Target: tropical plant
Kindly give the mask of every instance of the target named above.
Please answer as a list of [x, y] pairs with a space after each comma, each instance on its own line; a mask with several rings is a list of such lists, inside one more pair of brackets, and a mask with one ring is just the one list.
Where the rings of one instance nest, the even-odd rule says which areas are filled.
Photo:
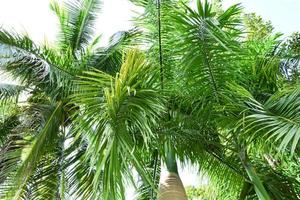
[[[159, 61], [164, 89], [170, 92], [171, 98], [168, 106], [169, 115], [165, 117], [167, 122], [163, 123], [164, 134], [163, 138], [170, 138], [177, 158], [182, 161], [186, 159], [198, 163], [223, 192], [225, 187], [228, 194], [227, 198], [232, 199], [239, 195], [241, 199], [251, 196], [249, 184], [242, 184], [251, 182], [250, 187], [254, 188], [261, 199], [282, 198], [289, 195], [275, 191], [269, 191], [268, 183], [261, 177], [263, 172], [256, 173], [255, 168], [261, 168], [262, 163], [253, 163], [252, 152], [253, 148], [262, 148], [257, 142], [256, 145], [245, 143], [244, 133], [236, 132], [239, 122], [235, 115], [242, 113], [242, 109], [233, 114], [231, 108], [238, 105], [227, 104], [236, 94], [232, 94], [233, 88], [228, 90], [228, 83], [232, 82], [244, 85], [259, 98], [264, 101], [271, 95], [277, 92], [284, 82], [279, 68], [280, 59], [276, 52], [279, 42], [277, 35], [262, 38], [258, 40], [252, 40], [242, 43], [241, 20], [240, 21], [241, 11], [239, 5], [232, 6], [227, 10], [215, 13], [212, 5], [207, 2], [197, 1], [197, 9], [193, 10], [183, 3], [179, 1], [158, 2], [158, 4], [142, 1], [146, 11], [138, 21], [146, 30], [147, 40], [152, 35], [149, 46], [149, 59]], [[171, 155], [171, 162], [166, 155], [165, 161], [169, 171], [176, 172], [175, 156]], [[284, 181], [275, 178], [276, 174], [272, 174], [278, 185], [287, 189], [291, 186]], [[297, 198], [298, 192], [291, 194], [290, 198]], [[168, 148], [164, 148], [161, 155], [163, 158]], [[226, 181], [222, 181], [219, 177], [226, 177]], [[177, 188], [181, 182], [177, 181]], [[169, 184], [172, 189], [172, 180]], [[163, 184], [162, 186], [163, 192], [165, 192]], [[231, 123], [227, 123], [230, 118]], [[246, 193], [244, 188], [248, 188]], [[227, 126], [232, 123], [231, 127]], [[211, 165], [218, 169], [212, 168]]]
[[[107, 47], [99, 47], [99, 37], [94, 37], [93, 26], [100, 8], [100, 2], [96, 0], [65, 1], [64, 3], [52, 2], [51, 7], [59, 18], [60, 32], [56, 46], [37, 45], [29, 37], [2, 30], [0, 34], [0, 56], [1, 69], [8, 75], [16, 79], [18, 84], [13, 85], [1, 84], [0, 96], [3, 107], [0, 128], [0, 199], [125, 199], [127, 186], [132, 185], [137, 191], [137, 199], [157, 199], [164, 200], [188, 198], [180, 177], [177, 164], [191, 163], [199, 166], [199, 170], [208, 176], [210, 186], [214, 192], [213, 199], [300, 199], [300, 189], [298, 172], [299, 160], [299, 94], [297, 73], [287, 72], [281, 66], [282, 54], [279, 35], [270, 33], [270, 23], [265, 23], [257, 16], [248, 20], [255, 22], [255, 32], [263, 24], [262, 36], [255, 38], [244, 37], [243, 27], [253, 23], [243, 24], [241, 5], [234, 5], [225, 10], [221, 8], [220, 1], [209, 2], [197, 0], [195, 9], [190, 8], [189, 1], [181, 0], [152, 1], [144, 0], [131, 0], [135, 5], [143, 7], [142, 12], [134, 19], [136, 28], [132, 30], [115, 34]], [[165, 166], [167, 170], [166, 177], [161, 177], [160, 172]], [[21, 94], [26, 94], [25, 104], [19, 100]]]
[[292, 57], [296, 57], [296, 59], [299, 55], [300, 49], [299, 45], [300, 43], [300, 34], [299, 32], [295, 32], [291, 35], [290, 35], [285, 44], [288, 52], [287, 53]]
[[190, 186], [186, 188], [188, 196], [188, 199], [195, 200], [211, 200], [216, 199], [215, 194], [216, 192], [208, 185], [204, 185], [199, 187]]
[[255, 13], [248, 13], [244, 15], [244, 22], [247, 34], [247, 38], [250, 40], [260, 40], [265, 38], [272, 34], [274, 28], [271, 22], [272, 21], [264, 21], [263, 18]]
[[[107, 73], [115, 74], [121, 67], [123, 54], [130, 45], [131, 38], [135, 35], [136, 31], [120, 32], [114, 36], [107, 47], [99, 47], [99, 37], [95, 37], [94, 30], [94, 24], [100, 8], [100, 0], [83, 0], [81, 1], [68, 1], [61, 4], [53, 0], [51, 7], [59, 19], [60, 31], [57, 42], [54, 47], [47, 45], [37, 45], [26, 35], [21, 35], [14, 32], [1, 29], [0, 34], [0, 52], [1, 70], [8, 76], [16, 80], [19, 85], [1, 84], [0, 91], [1, 103], [5, 106], [13, 106], [17, 108], [17, 112], [5, 112], [4, 118], [1, 124], [1, 165], [0, 199], [69, 199], [75, 191], [79, 191], [73, 197], [91, 198], [98, 194], [100, 190], [92, 191], [89, 181], [96, 182], [91, 177], [93, 176], [92, 167], [87, 160], [83, 158], [87, 153], [87, 142], [81, 143], [86, 137], [82, 135], [75, 138], [75, 128], [73, 131], [73, 122], [82, 110], [70, 102], [70, 96], [76, 92], [77, 85], [72, 81], [79, 78], [87, 70], [97, 69]], [[142, 60], [136, 65], [126, 67], [121, 81], [129, 79], [129, 84], [136, 84], [131, 77], [141, 73], [141, 69], [134, 69], [144, 65]], [[18, 101], [18, 97], [26, 92], [26, 103]], [[139, 109], [137, 102], [129, 102], [129, 109], [134, 108]], [[140, 87], [145, 89], [141, 95], [152, 92], [141, 83]], [[128, 153], [132, 153], [126, 143], [122, 142]], [[122, 92], [126, 92], [131, 85], [125, 85]], [[103, 173], [111, 172], [110, 168], [106, 168]], [[138, 56], [132, 55], [127, 59], [134, 59]], [[94, 176], [99, 178], [99, 170]], [[150, 116], [147, 112], [143, 119]], [[157, 106], [154, 115], [158, 112]], [[139, 110], [140, 114], [145, 114]], [[143, 124], [140, 120], [138, 123]]]

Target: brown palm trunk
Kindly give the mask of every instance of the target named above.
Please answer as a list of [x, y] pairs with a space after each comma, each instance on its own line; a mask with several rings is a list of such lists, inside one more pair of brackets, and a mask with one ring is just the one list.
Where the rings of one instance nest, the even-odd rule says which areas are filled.
[[174, 148], [169, 140], [165, 143], [166, 161], [165, 159], [167, 169], [167, 173], [161, 177], [160, 181], [159, 190], [157, 197], [158, 200], [187, 200], [187, 196], [185, 190], [185, 189], [180, 178], [178, 174], [176, 158]]
[[173, 172], [167, 172], [167, 174], [163, 177], [161, 177], [161, 180], [159, 188], [158, 196], [158, 200], [187, 200], [187, 196], [185, 190], [185, 189], [180, 178], [178, 174]]

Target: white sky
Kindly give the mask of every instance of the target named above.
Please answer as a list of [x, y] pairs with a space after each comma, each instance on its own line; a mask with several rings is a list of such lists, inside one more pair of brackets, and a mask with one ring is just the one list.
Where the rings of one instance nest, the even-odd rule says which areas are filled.
[[242, 5], [245, 9], [246, 12], [255, 12], [260, 15], [266, 20], [270, 20], [275, 28], [275, 30], [285, 34], [286, 37], [293, 32], [300, 31], [300, 25], [299, 21], [300, 17], [300, 0], [223, 0], [225, 6], [231, 5], [234, 3], [242, 3]]
[[[18, 31], [27, 31], [30, 36], [36, 41], [43, 42], [46, 37], [52, 43], [55, 39], [58, 28], [57, 30], [57, 19], [49, 8], [49, 4], [50, 0], [0, 0], [0, 26], [7, 28], [13, 28]], [[293, 31], [300, 30], [300, 24], [298, 20], [300, 19], [300, 0], [223, 0], [225, 7], [232, 4], [241, 2], [247, 12], [255, 12], [261, 15], [264, 19], [271, 20], [277, 31], [285, 33], [286, 35], [292, 33]], [[130, 19], [134, 15], [132, 10], [137, 9], [127, 0], [103, 0], [103, 8], [97, 26], [97, 33], [102, 33], [105, 41], [106, 39], [115, 32], [128, 29], [131, 25]]]
[[[50, 0], [0, 0], [0, 25], [7, 29], [12, 28], [17, 31], [26, 32], [30, 35], [32, 39], [38, 42], [43, 42], [46, 37], [49, 42], [54, 42], [58, 30], [57, 25], [58, 21], [52, 12], [49, 8]], [[247, 13], [248, 12], [255, 12], [262, 16], [265, 19], [270, 20], [275, 27], [276, 31], [279, 31], [287, 35], [295, 31], [300, 30], [300, 25], [299, 21], [300, 17], [300, 0], [224, 0], [224, 6], [227, 7], [232, 4], [241, 2]], [[132, 10], [137, 9], [127, 0], [103, 0], [103, 8], [98, 22], [96, 26], [98, 34], [103, 34], [103, 39], [107, 40], [109, 36], [118, 31], [130, 29], [131, 25], [130, 19], [134, 15]], [[200, 182], [194, 168], [190, 174], [190, 170], [181, 169], [181, 176], [185, 185], [194, 185]], [[3, 82], [3, 77], [0, 76], [0, 82]]]
[[[49, 8], [50, 0], [0, 0], [0, 26], [3, 26], [5, 28], [12, 28], [17, 31], [26, 32], [36, 41], [41, 42], [46, 38], [51, 42], [55, 40], [58, 29], [57, 25], [58, 21], [56, 17], [53, 13]], [[118, 31], [130, 29], [131, 24], [130, 20], [133, 15], [132, 10], [137, 8], [126, 0], [103, 0], [102, 10], [100, 14], [98, 23], [96, 25], [97, 33], [102, 34], [105, 40], [114, 33]]]

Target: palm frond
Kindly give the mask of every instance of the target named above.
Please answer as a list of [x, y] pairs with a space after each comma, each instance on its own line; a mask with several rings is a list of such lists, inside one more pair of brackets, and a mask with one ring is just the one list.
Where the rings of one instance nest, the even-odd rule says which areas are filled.
[[[231, 29], [236, 29], [239, 22], [237, 15], [241, 12], [241, 8], [238, 6], [233, 6], [219, 15], [220, 16], [215, 16], [216, 13], [212, 11], [212, 5], [206, 1], [203, 3], [199, 0], [197, 2], [197, 10], [193, 10], [184, 4], [184, 10], [179, 10], [174, 16], [175, 30], [176, 28], [178, 36], [182, 39], [176, 41], [175, 43], [182, 58], [181, 64], [185, 73], [184, 77], [187, 77], [184, 86], [186, 88], [191, 88], [190, 93], [193, 89], [197, 92], [194, 94], [211, 99], [208, 101], [218, 101], [219, 92], [221, 91], [226, 82], [232, 78], [232, 76], [239, 77], [239, 74], [235, 67], [235, 60], [237, 57], [236, 51], [240, 51], [237, 47], [237, 40], [240, 34], [232, 33]], [[189, 50], [193, 48], [193, 52]]]
[[[154, 183], [155, 188], [150, 184], [142, 180], [140, 180], [139, 186], [137, 190], [137, 197], [135, 197], [139, 200], [153, 200], [157, 198], [157, 193], [159, 185], [159, 182], [161, 170], [161, 162], [159, 156], [159, 152], [156, 148], [153, 152], [151, 156], [147, 156], [147, 159], [148, 161], [146, 165], [147, 166], [146, 169], [152, 174], [151, 177]], [[143, 153], [146, 155], [148, 154]]]
[[0, 146], [2, 146], [7, 138], [7, 137], [16, 126], [20, 123], [18, 114], [19, 113], [15, 112], [4, 118], [4, 120], [0, 122]]
[[16, 169], [16, 164], [17, 162], [20, 158], [20, 151], [21, 149], [25, 144], [23, 140], [22, 142], [21, 135], [18, 135], [17, 129], [21, 122], [20, 123], [19, 114], [17, 113], [13, 113], [13, 114], [7, 117], [0, 125], [0, 153], [1, 157], [0, 162], [0, 188], [3, 186], [1, 186], [9, 177], [10, 173]]
[[80, 0], [78, 1], [67, 1], [61, 6], [56, 2], [54, 1], [51, 6], [52, 10], [57, 14], [60, 21], [61, 33], [61, 38], [60, 45], [63, 51], [67, 51], [70, 49], [71, 53], [77, 58], [79, 52], [85, 49], [89, 43], [93, 38], [94, 30], [94, 26], [101, 4], [99, 0]]
[[[294, 199], [296, 199], [295, 200], [300, 198], [300, 182], [295, 179], [295, 177], [290, 177], [286, 175], [279, 169], [274, 170], [264, 164], [261, 164], [258, 168], [258, 169], [262, 175], [262, 179], [264, 183], [266, 186], [267, 191], [269, 192], [271, 197], [277, 200], [284, 199], [282, 200]], [[260, 162], [255, 162], [258, 163]]]
[[245, 52], [241, 65], [246, 66], [241, 69], [246, 76], [243, 80], [243, 86], [253, 94], [257, 98], [264, 100], [272, 94], [276, 92], [281, 88], [284, 81], [283, 76], [286, 76], [284, 66], [280, 66], [281, 62], [282, 64], [280, 53], [278, 47], [281, 41], [280, 41], [278, 36], [270, 36], [262, 41], [258, 40], [254, 40], [246, 41], [243, 45]]
[[119, 71], [123, 61], [123, 55], [132, 47], [136, 44], [136, 40], [139, 34], [139, 31], [135, 29], [131, 29], [133, 30], [125, 31], [121, 31], [116, 33], [112, 36], [108, 45], [109, 46], [99, 48], [95, 50], [90, 54], [92, 54], [88, 60], [88, 65], [94, 68], [98, 69], [102, 71], [110, 74], [114, 74], [118, 72]]
[[47, 106], [43, 108], [41, 107], [36, 107], [36, 112], [43, 112], [43, 117], [45, 117], [36, 123], [38, 123], [37, 127], [31, 122], [23, 122], [28, 124], [24, 124], [26, 127], [31, 126], [31, 129], [40, 132], [32, 138], [34, 139], [29, 142], [28, 146], [24, 147], [22, 151], [22, 155], [21, 159], [22, 161], [16, 171], [10, 187], [6, 195], [13, 197], [17, 199], [22, 198], [26, 194], [28, 190], [26, 189], [32, 181], [35, 171], [39, 165], [41, 160], [43, 156], [53, 151], [57, 147], [54, 144], [57, 139], [58, 135], [58, 127], [60, 126], [61, 104], [57, 104], [55, 108]]
[[10, 84], [6, 84], [0, 83], [0, 100], [4, 100], [16, 98], [17, 99], [21, 92], [25, 90], [26, 88], [26, 87], [19, 85]]
[[64, 179], [64, 184], [66, 185], [65, 189], [65, 193], [71, 198], [92, 200], [96, 196], [101, 196], [102, 192], [101, 188], [102, 184], [99, 184], [96, 190], [93, 185], [93, 181], [95, 174], [95, 168], [91, 167], [88, 159], [85, 159], [85, 156], [87, 144], [83, 141], [83, 142], [75, 138], [74, 131], [71, 131], [68, 139], [73, 141], [69, 145], [65, 150], [65, 155], [64, 166], [63, 168], [65, 172]]
[[0, 57], [1, 69], [5, 71], [12, 71], [13, 75], [20, 75], [21, 81], [27, 80], [32, 81], [33, 79], [42, 80], [48, 73], [49, 68], [49, 64], [37, 58], [38, 57], [34, 54], [38, 52], [38, 48], [35, 45], [32, 40], [31, 40], [26, 36], [22, 36], [12, 33], [10, 33], [4, 30], [0, 30]]
[[147, 58], [150, 62], [159, 66], [160, 70], [161, 81], [161, 85], [165, 85], [166, 87], [170, 87], [169, 81], [172, 81], [177, 76], [176, 72], [178, 57], [175, 53], [176, 51], [174, 40], [176, 40], [174, 29], [174, 20], [173, 18], [177, 9], [180, 9], [179, 3], [183, 1], [176, 0], [156, 1], [132, 0], [133, 3], [137, 5], [142, 7], [143, 12], [138, 15], [134, 20], [135, 24], [139, 29], [142, 33], [138, 41], [143, 48], [146, 48]]
[[73, 101], [77, 104], [82, 106], [82, 113], [84, 118], [78, 121], [80, 133], [88, 130], [84, 136], [88, 142], [88, 146], [86, 156], [90, 161], [90, 166], [96, 166], [95, 176], [93, 182], [95, 189], [99, 186], [100, 176], [103, 184], [103, 191], [104, 199], [124, 199], [124, 181], [123, 177], [131, 176], [129, 170], [130, 166], [134, 166], [138, 172], [147, 182], [151, 182], [146, 172], [143, 167], [142, 161], [135, 150], [136, 142], [139, 136], [146, 147], [154, 136], [152, 129], [161, 114], [164, 110], [164, 96], [159, 93], [156, 83], [156, 72], [146, 63], [143, 55], [136, 50], [129, 52], [118, 74], [114, 77], [97, 70], [89, 71], [77, 81], [79, 85], [79, 94], [73, 97]]
[[278, 150], [283, 151], [287, 150], [291, 152], [291, 154], [298, 152], [300, 135], [298, 134], [300, 129], [299, 125], [299, 117], [298, 113], [299, 109], [299, 89], [289, 90], [283, 92], [279, 92], [270, 97], [266, 102], [262, 103], [257, 100], [246, 90], [240, 86], [236, 86], [237, 90], [236, 89], [237, 93], [243, 100], [236, 106], [240, 106], [240, 110], [242, 114], [240, 119], [239, 126], [243, 131], [245, 135], [250, 136], [250, 138], [261, 137], [267, 138], [272, 141], [276, 142], [278, 145]]
[[25, 85], [37, 85], [41, 86], [43, 82], [48, 88], [49, 84], [54, 85], [57, 89], [57, 87], [61, 86], [62, 81], [71, 80], [72, 74], [59, 66], [55, 61], [53, 57], [57, 55], [51, 54], [52, 50], [51, 52], [47, 47], [41, 48], [37, 47], [27, 36], [23, 36], [13, 33], [8, 32], [4, 30], [0, 30], [0, 66], [3, 71]]
[[26, 35], [20, 35], [16, 33], [13, 31], [8, 31], [1, 28], [0, 33], [0, 44], [5, 45], [11, 46], [17, 48], [26, 50], [31, 52], [32, 53], [36, 52], [38, 48], [37, 47], [35, 43]]

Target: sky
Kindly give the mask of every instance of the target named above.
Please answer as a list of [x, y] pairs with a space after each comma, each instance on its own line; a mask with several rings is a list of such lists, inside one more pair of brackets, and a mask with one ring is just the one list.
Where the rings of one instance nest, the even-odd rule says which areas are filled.
[[[47, 38], [49, 42], [54, 42], [58, 31], [58, 21], [56, 17], [53, 12], [49, 9], [50, 0], [0, 0], [0, 26], [7, 28], [12, 28], [19, 32], [27, 32], [35, 41], [42, 42]], [[131, 25], [130, 19], [132, 16], [131, 10], [137, 8], [126, 0], [103, 0], [102, 10], [99, 16], [99, 20], [96, 26], [97, 33], [103, 34], [104, 40], [108, 40], [106, 39], [115, 32], [122, 30], [127, 30]]]
[[[6, 29], [13, 29], [18, 32], [27, 32], [34, 41], [42, 43], [46, 38], [50, 43], [54, 42], [58, 31], [58, 21], [52, 12], [49, 8], [50, 0], [0, 0], [0, 26]], [[260, 15], [266, 20], [270, 20], [274, 26], [276, 31], [282, 32], [287, 36], [293, 32], [299, 30], [300, 32], [300, 25], [299, 21], [300, 17], [300, 0], [223, 0], [225, 8], [236, 3], [241, 3], [246, 12], [255, 12]], [[134, 15], [133, 9], [134, 10], [138, 9], [127, 0], [103, 0], [103, 4], [101, 13], [99, 16], [99, 20], [96, 26], [96, 32], [103, 35], [103, 41], [107, 41], [110, 36], [117, 31], [126, 30], [132, 27], [131, 19]], [[180, 168], [181, 176], [185, 185], [195, 185], [199, 183], [200, 179], [196, 174], [196, 169], [191, 167], [186, 168]], [[0, 76], [0, 82], [5, 82], [3, 76]]]
[[296, 31], [300, 31], [300, 25], [299, 21], [300, 17], [300, 0], [223, 0], [225, 7], [237, 3], [241, 3], [244, 8], [246, 12], [254, 12], [262, 16], [266, 20], [270, 20], [275, 28], [275, 32], [276, 31], [283, 33], [287, 36]]
[[[50, 0], [0, 0], [0, 26], [7, 28], [12, 28], [18, 31], [27, 32], [35, 41], [42, 42], [47, 38], [49, 42], [54, 42], [58, 30], [57, 25], [58, 21], [52, 12], [49, 8], [49, 4]], [[255, 12], [262, 16], [265, 20], [270, 20], [275, 27], [275, 30], [288, 35], [294, 31], [300, 30], [300, 24], [298, 20], [300, 19], [300, 0], [223, 0], [225, 7], [227, 7], [235, 3], [241, 3], [246, 12]], [[97, 33], [102, 33], [105, 42], [115, 31], [126, 30], [131, 26], [130, 18], [135, 14], [131, 11], [137, 9], [127, 0], [104, 0], [103, 3], [102, 11], [99, 17], [99, 21], [97, 24]]]

